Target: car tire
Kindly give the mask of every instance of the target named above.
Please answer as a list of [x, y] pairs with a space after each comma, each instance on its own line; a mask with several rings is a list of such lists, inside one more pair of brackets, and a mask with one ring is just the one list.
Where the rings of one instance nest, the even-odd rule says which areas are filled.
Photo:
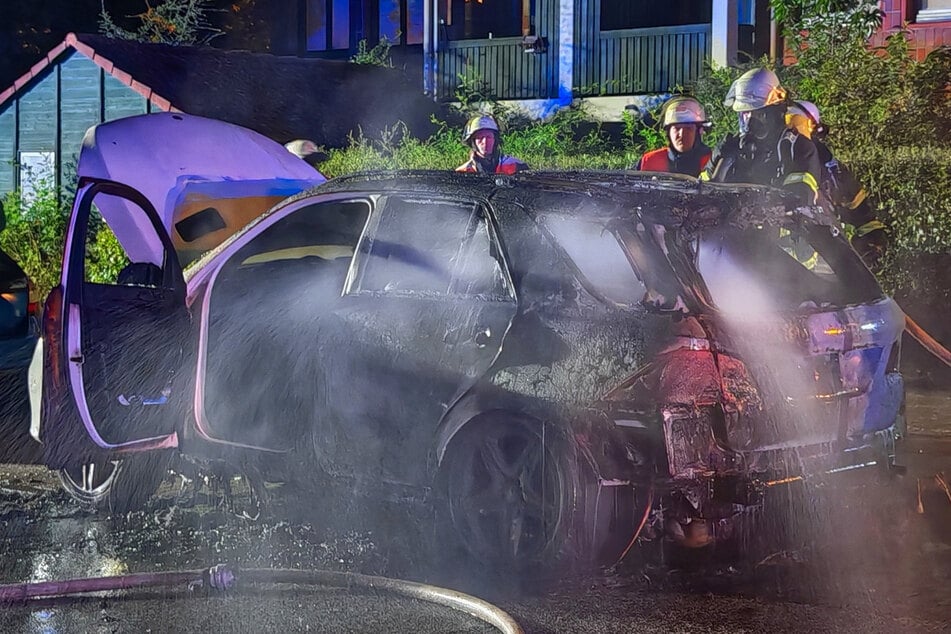
[[581, 559], [575, 544], [576, 512], [580, 490], [577, 459], [570, 444], [553, 425], [510, 415], [495, 414], [469, 423], [452, 439], [444, 457], [440, 474], [441, 503], [436, 515], [440, 542], [453, 544], [469, 564], [483, 568], [486, 572], [532, 576], [543, 576]]
[[84, 509], [91, 512], [105, 512], [119, 515], [140, 509], [151, 497], [165, 478], [169, 464], [168, 456], [150, 456], [132, 457], [120, 460], [95, 462], [59, 469], [58, 474], [62, 486], [68, 495]]

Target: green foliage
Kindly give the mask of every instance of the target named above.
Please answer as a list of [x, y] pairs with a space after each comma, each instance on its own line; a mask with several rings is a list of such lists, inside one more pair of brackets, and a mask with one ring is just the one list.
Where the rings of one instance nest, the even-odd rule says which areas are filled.
[[814, 48], [804, 51], [797, 66], [791, 69], [797, 96], [814, 101], [819, 107], [824, 120], [835, 130], [829, 142], [837, 149], [858, 148], [869, 146], [899, 147], [905, 145], [926, 145], [947, 143], [951, 130], [951, 48], [936, 49], [921, 62], [915, 60], [904, 33], [898, 33], [888, 38], [885, 47], [869, 50], [858, 40], [840, 46], [834, 59]]
[[[624, 128], [624, 138], [630, 141], [632, 151], [640, 148], [641, 153], [662, 147], [667, 143], [666, 135], [661, 125], [662, 121], [659, 115], [661, 105], [649, 111], [646, 116], [638, 111], [636, 115], [633, 111], [625, 110], [622, 114], [622, 120]], [[653, 120], [653, 124], [648, 122]]]
[[61, 262], [69, 212], [69, 207], [61, 202], [60, 195], [50, 179], [37, 179], [33, 193], [29, 200], [25, 200], [20, 190], [8, 194], [3, 202], [7, 224], [5, 229], [0, 235], [0, 248], [18, 263], [34, 284], [40, 296], [44, 297], [52, 287], [59, 283]]
[[[532, 120], [492, 103], [493, 113], [502, 128], [503, 151], [524, 160], [534, 169], [623, 169], [634, 163], [643, 151], [642, 145], [620, 148], [613, 146], [599, 124], [580, 107], [564, 108], [541, 122]], [[330, 178], [356, 171], [378, 169], [453, 169], [468, 159], [469, 149], [461, 142], [461, 128], [437, 119], [437, 131], [424, 141], [410, 136], [402, 125], [387, 131], [378, 139], [369, 139], [361, 134], [353, 136], [348, 147], [330, 151], [328, 160], [320, 165], [320, 171]]]
[[392, 43], [384, 36], [373, 48], [368, 48], [368, 43], [366, 39], [360, 40], [357, 45], [357, 52], [349, 59], [352, 63], [376, 66], [387, 68], [393, 68], [393, 63], [391, 57], [391, 53]]
[[888, 225], [892, 243], [898, 250], [922, 253], [948, 253], [951, 240], [951, 146], [943, 147], [921, 147], [907, 146], [894, 148], [867, 146], [858, 151], [840, 153], [842, 159], [849, 164], [863, 182], [877, 206], [884, 222]]
[[[60, 281], [62, 260], [71, 204], [71, 197], [58, 190], [50, 178], [39, 178], [33, 181], [34, 188], [28, 200], [19, 190], [8, 194], [3, 201], [7, 225], [0, 235], [0, 248], [18, 263], [33, 283], [41, 298]], [[93, 218], [90, 227], [90, 238], [86, 251], [87, 280], [103, 282], [114, 281], [120, 270], [128, 261], [123, 250], [109, 228], [99, 219]]]
[[90, 218], [89, 228], [85, 254], [85, 279], [90, 282], [101, 283], [115, 283], [119, 273], [130, 261], [115, 235], [96, 211]]
[[828, 44], [858, 36], [864, 40], [871, 36], [881, 24], [884, 15], [877, 2], [866, 0], [770, 0], [769, 4], [777, 21], [783, 25], [784, 34], [794, 45], [794, 51], [805, 38], [814, 42], [819, 38], [823, 38]]
[[493, 92], [489, 83], [478, 73], [474, 72], [470, 66], [466, 64], [464, 73], [458, 75], [458, 82], [454, 92], [455, 100], [460, 103], [460, 110], [466, 112], [485, 111], [498, 101]]
[[103, 0], [100, 16], [100, 33], [112, 38], [175, 45], [204, 45], [224, 32], [210, 24], [208, 14], [213, 11], [208, 0], [165, 0], [154, 7], [146, 0], [144, 12], [130, 17], [135, 18], [139, 24], [134, 30], [125, 29], [118, 25], [106, 8]]

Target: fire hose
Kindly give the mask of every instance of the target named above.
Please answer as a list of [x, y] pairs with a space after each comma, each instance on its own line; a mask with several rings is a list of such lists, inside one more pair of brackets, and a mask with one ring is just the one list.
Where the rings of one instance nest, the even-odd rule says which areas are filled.
[[927, 351], [950, 367], [951, 365], [951, 352], [936, 340], [911, 318], [905, 315], [905, 325], [907, 333], [926, 349]]
[[335, 588], [372, 590], [390, 593], [463, 612], [494, 627], [504, 634], [522, 634], [523, 630], [511, 616], [500, 608], [473, 596], [453, 590], [416, 582], [347, 572], [320, 570], [274, 569], [248, 569], [236, 570], [222, 563], [207, 569], [137, 573], [112, 576], [0, 585], [0, 603], [20, 603], [32, 600], [68, 597], [87, 593], [176, 586], [199, 587], [217, 591], [233, 589], [239, 581], [255, 583], [318, 585]]

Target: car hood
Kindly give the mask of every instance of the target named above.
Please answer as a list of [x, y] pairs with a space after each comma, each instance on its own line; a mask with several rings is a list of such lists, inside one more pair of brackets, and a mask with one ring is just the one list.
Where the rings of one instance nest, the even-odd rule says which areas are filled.
[[[229, 189], [239, 190], [236, 196], [288, 196], [326, 181], [322, 174], [278, 143], [251, 130], [221, 121], [180, 113], [156, 113], [111, 121], [90, 128], [84, 138], [77, 168], [80, 183], [91, 180], [106, 180], [118, 182], [136, 189], [150, 201], [158, 213], [167, 232], [172, 235], [176, 203], [180, 202], [184, 185], [200, 182], [213, 183], [219, 194]], [[124, 245], [134, 242], [139, 231], [130, 221], [123, 222], [122, 214], [102, 210], [110, 226]]]

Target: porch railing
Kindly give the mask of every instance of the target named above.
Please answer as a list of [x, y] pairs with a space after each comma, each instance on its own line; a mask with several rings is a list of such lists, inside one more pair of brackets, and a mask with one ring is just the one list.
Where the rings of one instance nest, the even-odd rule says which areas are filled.
[[[591, 83], [596, 85], [600, 94], [613, 95], [666, 92], [690, 82], [702, 72], [704, 60], [710, 55], [710, 24], [699, 24], [683, 26], [603, 31], [598, 34], [597, 60], [590, 60], [593, 67], [588, 72]], [[579, 86], [588, 94], [594, 92], [594, 86], [579, 82]]]
[[[577, 95], [617, 95], [666, 92], [689, 83], [701, 73], [704, 62], [710, 56], [710, 24], [606, 31], [597, 31], [590, 46], [575, 44], [573, 92]], [[556, 97], [558, 93], [557, 43], [551, 42], [548, 52], [540, 54], [527, 53], [522, 49], [520, 37], [439, 42], [437, 95], [440, 100], [453, 100], [461, 77], [479, 83], [496, 99], [543, 99]]]
[[439, 100], [452, 100], [460, 83], [460, 77], [476, 82], [484, 82], [484, 86], [492, 97], [500, 99], [543, 99], [557, 95], [557, 64], [550, 52], [541, 54], [528, 53], [523, 50], [521, 37], [464, 40], [441, 42], [438, 54], [438, 80], [437, 91]]

